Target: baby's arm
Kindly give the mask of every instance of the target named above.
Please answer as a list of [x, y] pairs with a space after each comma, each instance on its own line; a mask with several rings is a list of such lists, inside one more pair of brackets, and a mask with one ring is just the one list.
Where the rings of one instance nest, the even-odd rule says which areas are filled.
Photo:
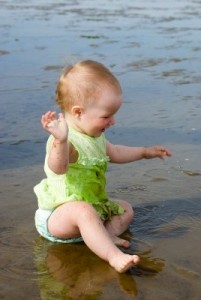
[[108, 142], [107, 141], [106, 148], [107, 154], [110, 158], [110, 162], [115, 163], [125, 163], [132, 162], [138, 160], [144, 159], [157, 158], [164, 159], [165, 156], [169, 156], [168, 157], [172, 156], [171, 152], [165, 148], [161, 146], [145, 147], [132, 147], [120, 145], [114, 145]]
[[56, 118], [56, 113], [50, 111], [48, 112], [42, 116], [41, 121], [42, 124], [44, 129], [51, 134], [54, 138], [51, 145], [48, 161], [48, 165], [49, 167], [54, 173], [59, 174], [64, 174], [66, 171], [68, 167], [69, 157], [69, 148], [67, 140], [68, 136], [68, 127], [66, 121], [61, 113]]

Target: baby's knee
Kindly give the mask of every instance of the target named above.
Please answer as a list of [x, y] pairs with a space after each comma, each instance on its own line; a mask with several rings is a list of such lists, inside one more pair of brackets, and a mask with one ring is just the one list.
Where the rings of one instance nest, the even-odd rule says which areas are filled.
[[134, 212], [133, 208], [131, 204], [125, 201], [124, 204], [125, 213], [126, 213], [128, 219], [131, 220], [132, 220], [134, 216]]
[[132, 205], [128, 202], [124, 200], [120, 200], [118, 201], [121, 206], [123, 207], [125, 212], [124, 212], [126, 215], [128, 220], [129, 218], [130, 222], [133, 218], [134, 216], [134, 211]]

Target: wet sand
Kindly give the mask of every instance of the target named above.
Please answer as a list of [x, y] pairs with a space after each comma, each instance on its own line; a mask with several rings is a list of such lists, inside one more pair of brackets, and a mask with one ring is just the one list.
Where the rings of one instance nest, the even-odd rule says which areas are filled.
[[[44, 1], [21, 1], [14, 4], [10, 1], [2, 1], [0, 12], [0, 32], [1, 36], [0, 55], [0, 101], [1, 105], [0, 156], [0, 189], [1, 193], [0, 216], [0, 299], [7, 299], [35, 299], [137, 299], [155, 300], [184, 299], [200, 300], [201, 294], [200, 282], [201, 248], [201, 203], [200, 199], [201, 185], [200, 181], [201, 171], [200, 153], [201, 129], [200, 115], [201, 109], [200, 85], [201, 81], [200, 70], [200, 22], [201, 4], [197, 1], [171, 1], [162, 4], [159, 0], [133, 3], [129, 1], [95, 1], [60, 1], [55, 4], [52, 0]], [[131, 241], [130, 253], [135, 252], [141, 256], [141, 264], [125, 274], [118, 274], [88, 250], [84, 244], [70, 245], [53, 244], [39, 237], [34, 227], [34, 213], [37, 206], [32, 187], [44, 177], [43, 167], [46, 133], [41, 130], [40, 116], [44, 111], [57, 108], [54, 102], [55, 83], [64, 64], [78, 59], [88, 58], [102, 61], [117, 75], [122, 85], [125, 102], [117, 116], [116, 125], [106, 133], [111, 142], [132, 145], [165, 144], [174, 154], [171, 159], [163, 161], [158, 160], [142, 161], [126, 165], [110, 165], [108, 171], [108, 192], [111, 197], [126, 199], [134, 206], [135, 218], [125, 237]]]

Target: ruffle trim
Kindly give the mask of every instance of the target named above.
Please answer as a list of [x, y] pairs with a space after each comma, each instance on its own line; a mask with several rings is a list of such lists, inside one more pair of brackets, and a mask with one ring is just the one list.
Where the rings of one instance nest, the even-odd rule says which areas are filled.
[[94, 165], [98, 166], [102, 166], [108, 163], [109, 161], [109, 157], [107, 156], [104, 158], [95, 158], [97, 157], [93, 158], [83, 157], [81, 158], [83, 159], [79, 160], [79, 164], [81, 164], [85, 166], [94, 166]]

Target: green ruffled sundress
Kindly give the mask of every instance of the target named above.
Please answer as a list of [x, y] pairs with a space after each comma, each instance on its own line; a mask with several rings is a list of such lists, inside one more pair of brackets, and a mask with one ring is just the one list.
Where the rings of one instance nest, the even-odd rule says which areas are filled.
[[79, 153], [77, 163], [70, 163], [67, 173], [62, 175], [56, 174], [49, 169], [47, 161], [50, 149], [50, 143], [53, 137], [51, 135], [47, 141], [46, 152], [46, 156], [44, 169], [47, 177], [34, 187], [34, 191], [37, 195], [39, 208], [43, 209], [52, 210], [58, 206], [69, 201], [85, 201], [91, 203], [98, 213], [102, 220], [108, 220], [114, 215], [122, 214], [124, 210], [122, 207], [112, 200], [108, 199], [105, 187], [106, 183], [105, 173], [106, 171], [109, 158], [106, 154], [106, 144], [105, 135], [103, 134], [99, 137], [91, 137], [81, 133], [72, 128], [69, 128], [69, 134], [68, 139]]

